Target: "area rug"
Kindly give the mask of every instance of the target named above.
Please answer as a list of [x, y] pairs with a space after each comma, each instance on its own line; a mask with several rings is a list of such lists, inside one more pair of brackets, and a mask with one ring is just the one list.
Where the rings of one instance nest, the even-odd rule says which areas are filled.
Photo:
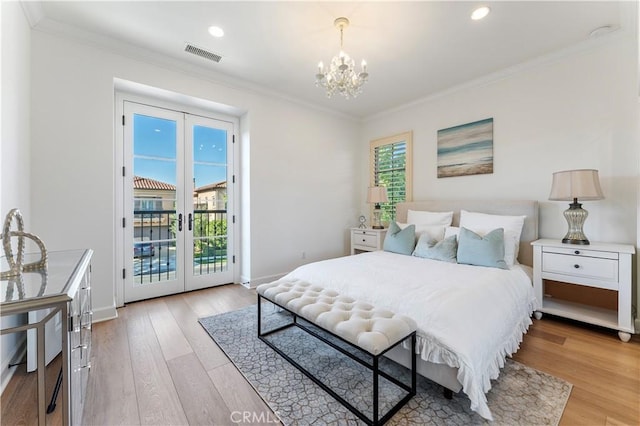
[[[200, 323], [285, 425], [360, 425], [364, 423], [257, 337], [257, 309], [255, 305], [235, 311], [201, 319]], [[562, 380], [509, 359], [499, 378], [493, 384], [486, 397], [495, 421], [489, 422], [470, 410], [470, 401], [461, 391], [450, 400], [444, 399], [442, 387], [418, 375], [417, 394], [386, 423], [392, 425], [558, 425], [573, 385]], [[350, 359], [296, 327], [292, 327], [269, 336], [272, 342], [317, 375], [337, 393], [364, 412], [371, 407], [371, 373]], [[403, 396], [398, 388], [385, 380], [380, 381], [381, 406], [393, 404]], [[280, 323], [290, 321], [285, 314], [276, 310], [263, 309], [263, 327], [270, 329]], [[407, 370], [390, 360], [382, 369], [406, 382]]]

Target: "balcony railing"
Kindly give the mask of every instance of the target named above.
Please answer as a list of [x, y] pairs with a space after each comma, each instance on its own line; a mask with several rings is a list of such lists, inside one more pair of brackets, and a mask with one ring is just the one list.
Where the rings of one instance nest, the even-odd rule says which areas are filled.
[[[176, 279], [176, 262], [184, 262], [177, 259], [176, 233], [178, 229], [177, 216], [175, 210], [134, 210], [134, 281], [143, 284]], [[193, 260], [192, 271], [193, 275], [204, 275], [227, 270], [227, 210], [194, 209], [192, 216], [183, 217], [182, 230], [186, 232], [191, 232], [193, 237]]]
[[193, 275], [206, 275], [212, 273], [225, 271], [228, 269], [227, 262], [227, 213], [226, 209], [195, 209], [193, 221]]

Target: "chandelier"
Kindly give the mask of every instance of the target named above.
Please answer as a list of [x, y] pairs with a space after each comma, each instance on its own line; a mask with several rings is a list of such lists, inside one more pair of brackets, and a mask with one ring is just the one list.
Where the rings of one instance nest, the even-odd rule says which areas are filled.
[[363, 60], [361, 64], [361, 70], [358, 74], [355, 70], [355, 61], [343, 51], [343, 31], [349, 24], [349, 20], [344, 17], [339, 17], [334, 22], [334, 26], [340, 30], [340, 50], [339, 55], [333, 57], [328, 68], [325, 68], [321, 61], [318, 65], [318, 72], [316, 75], [316, 86], [326, 89], [327, 97], [331, 98], [335, 92], [342, 94], [346, 99], [357, 97], [362, 91], [362, 87], [367, 80], [368, 76], [366, 62]]

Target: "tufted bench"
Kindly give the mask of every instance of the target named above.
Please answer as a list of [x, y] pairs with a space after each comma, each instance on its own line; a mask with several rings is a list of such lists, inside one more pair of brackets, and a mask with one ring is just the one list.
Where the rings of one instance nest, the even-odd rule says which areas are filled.
[[[416, 392], [416, 358], [412, 355], [411, 386], [402, 382], [379, 369], [379, 359], [389, 350], [406, 341], [414, 348], [410, 353], [415, 354], [416, 328], [415, 322], [408, 317], [394, 313], [388, 310], [376, 308], [370, 304], [339, 294], [335, 291], [316, 286], [303, 281], [282, 279], [271, 283], [258, 286], [258, 337], [368, 424], [382, 424], [392, 417]], [[371, 419], [332, 390], [272, 343], [266, 336], [294, 326], [298, 327], [327, 343], [337, 350], [372, 370], [373, 376], [373, 415]], [[406, 396], [383, 415], [378, 414], [379, 401], [378, 384], [380, 375], [407, 392]], [[263, 315], [262, 303], [271, 303], [291, 314], [292, 322], [268, 331], [262, 330]], [[365, 361], [305, 325], [298, 317], [364, 353], [370, 362]]]

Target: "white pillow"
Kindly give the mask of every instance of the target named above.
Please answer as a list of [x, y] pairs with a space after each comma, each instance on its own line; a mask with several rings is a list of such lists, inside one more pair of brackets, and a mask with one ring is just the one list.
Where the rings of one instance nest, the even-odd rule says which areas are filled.
[[517, 263], [517, 258], [519, 250], [520, 237], [526, 216], [513, 216], [497, 215], [465, 211], [461, 209], [460, 216], [460, 227], [464, 227], [477, 233], [482, 234], [486, 234], [497, 228], [504, 228], [505, 256], [505, 261], [509, 267]]
[[[437, 241], [441, 241], [444, 237], [445, 231], [445, 227], [440, 225], [418, 225], [414, 224], [415, 228], [416, 242], [420, 237], [421, 235], [426, 234], [431, 238]], [[401, 229], [405, 229], [407, 226], [412, 225], [409, 223], [396, 223]]]
[[448, 226], [445, 228], [444, 239], [445, 239], [453, 235], [458, 236], [461, 228], [452, 226]]
[[447, 212], [438, 212], [420, 211], [408, 210], [407, 217], [407, 223], [411, 224], [420, 225], [436, 225], [447, 226], [451, 225], [453, 216], [453, 211]]

